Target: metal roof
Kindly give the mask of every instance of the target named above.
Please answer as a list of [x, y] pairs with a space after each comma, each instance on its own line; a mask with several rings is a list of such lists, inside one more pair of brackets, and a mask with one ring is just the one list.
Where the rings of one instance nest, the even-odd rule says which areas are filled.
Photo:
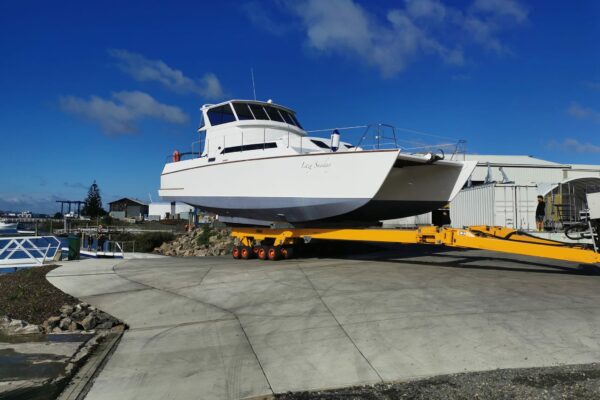
[[568, 168], [570, 165], [558, 163], [533, 157], [529, 155], [491, 155], [465, 154], [465, 160], [477, 160], [479, 165], [487, 165], [488, 162], [492, 166], [496, 165], [501, 166], [530, 166], [545, 167]]
[[148, 204], [140, 200], [132, 198], [125, 197], [108, 203], [109, 204], [111, 204], [121, 202], [125, 200], [127, 200], [131, 202], [136, 203], [140, 205], [144, 205], [144, 206], [148, 205]]
[[593, 188], [600, 188], [600, 177], [578, 177], [576, 178], [566, 179], [559, 183], [545, 186], [541, 189], [541, 194], [546, 195], [553, 191], [558, 192], [559, 186], [569, 184], [575, 191], [576, 195], [583, 198], [588, 191]]
[[600, 165], [582, 164], [571, 164], [571, 168], [575, 170], [583, 170], [600, 171]]

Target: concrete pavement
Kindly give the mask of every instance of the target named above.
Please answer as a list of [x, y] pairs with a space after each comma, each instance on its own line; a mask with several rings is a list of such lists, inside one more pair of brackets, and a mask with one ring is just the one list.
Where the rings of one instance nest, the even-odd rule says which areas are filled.
[[229, 258], [169, 258], [126, 260], [92, 260], [70, 263], [51, 272], [48, 278], [54, 285], [126, 321], [131, 327], [92, 387], [87, 399], [184, 399], [188, 398], [235, 399], [289, 391], [340, 387], [466, 371], [600, 362], [600, 276], [570, 272], [571, 264], [474, 251], [450, 250], [435, 247], [405, 246], [384, 254], [373, 254], [357, 259], [300, 259], [275, 262], [234, 260]]

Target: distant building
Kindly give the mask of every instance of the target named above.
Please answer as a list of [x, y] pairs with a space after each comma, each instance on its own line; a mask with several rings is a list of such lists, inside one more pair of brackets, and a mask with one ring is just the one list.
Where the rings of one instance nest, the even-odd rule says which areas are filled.
[[586, 194], [600, 191], [600, 165], [562, 164], [525, 155], [488, 155], [469, 154], [457, 156], [458, 160], [477, 161], [477, 165], [466, 186], [450, 203], [448, 208], [416, 216], [384, 221], [385, 226], [440, 225], [436, 220], [440, 213], [449, 212], [450, 223], [454, 228], [469, 225], [498, 225], [531, 231], [536, 229], [535, 214], [537, 203], [537, 195], [542, 195], [546, 203], [546, 214], [545, 223], [548, 228], [559, 230], [571, 223], [578, 222], [582, 213], [586, 208]]
[[114, 218], [121, 219], [128, 218], [132, 218], [141, 219], [148, 215], [149, 208], [148, 204], [142, 201], [135, 199], [126, 197], [109, 203], [109, 215]]
[[187, 219], [194, 214], [194, 207], [184, 203], [178, 202], [153, 202], [149, 204], [148, 219], [152, 220], [173, 219]]

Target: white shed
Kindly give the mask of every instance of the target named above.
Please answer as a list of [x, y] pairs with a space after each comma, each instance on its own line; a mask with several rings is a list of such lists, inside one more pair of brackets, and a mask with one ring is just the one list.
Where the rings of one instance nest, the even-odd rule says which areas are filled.
[[194, 207], [189, 205], [185, 203], [177, 202], [153, 202], [149, 204], [149, 210], [148, 215], [150, 219], [158, 220], [170, 218], [175, 218], [177, 219], [182, 217], [186, 220], [188, 215], [194, 211]]

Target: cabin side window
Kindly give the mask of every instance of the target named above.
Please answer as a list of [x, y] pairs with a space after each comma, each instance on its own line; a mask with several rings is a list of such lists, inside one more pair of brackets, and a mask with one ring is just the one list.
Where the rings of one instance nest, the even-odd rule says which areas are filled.
[[319, 147], [325, 149], [330, 149], [330, 146], [329, 146], [325, 143], [323, 141], [311, 139], [311, 142], [318, 146]]
[[211, 124], [213, 126], [236, 121], [236, 119], [232, 109], [228, 102], [227, 104], [217, 107], [208, 110], [207, 114]]
[[260, 143], [237, 146], [227, 147], [222, 150], [221, 154], [233, 153], [238, 152], [254, 150], [262, 150], [266, 149], [277, 148], [277, 144], [274, 142], [270, 142], [266, 143]]

